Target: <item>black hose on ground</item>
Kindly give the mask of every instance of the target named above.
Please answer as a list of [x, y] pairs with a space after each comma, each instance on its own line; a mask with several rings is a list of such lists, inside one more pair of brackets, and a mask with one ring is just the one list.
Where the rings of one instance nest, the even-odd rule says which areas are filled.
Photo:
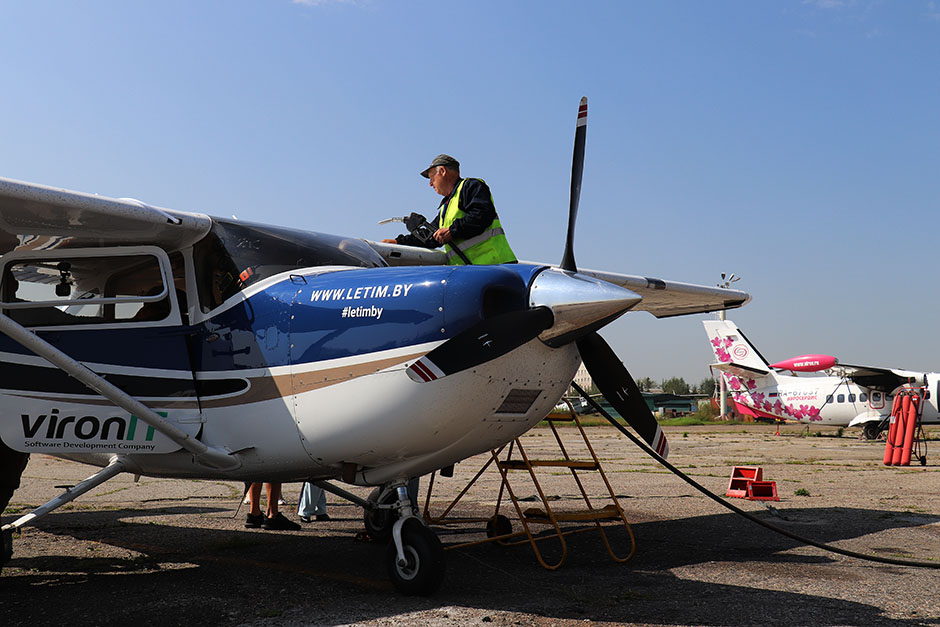
[[936, 569], [940, 569], [940, 563], [924, 562], [889, 558], [859, 553], [830, 545], [807, 538], [771, 524], [736, 506], [726, 501], [695, 481], [658, 454], [644, 442], [625, 428], [612, 417], [576, 383], [571, 383], [575, 390], [597, 411], [610, 423], [651, 457], [691, 486], [724, 507], [763, 527], [802, 543], [827, 551], [858, 559], [894, 565]]

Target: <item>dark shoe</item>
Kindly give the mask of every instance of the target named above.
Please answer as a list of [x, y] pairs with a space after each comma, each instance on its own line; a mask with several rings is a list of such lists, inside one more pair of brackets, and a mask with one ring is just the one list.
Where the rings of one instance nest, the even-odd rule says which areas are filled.
[[245, 528], [258, 528], [263, 526], [264, 518], [264, 514], [254, 515], [248, 514], [246, 520], [245, 524]]
[[320, 514], [315, 517], [317, 521], [328, 521], [331, 519], [329, 515], [325, 513], [324, 514]]
[[289, 530], [293, 531], [300, 530], [301, 526], [294, 522], [289, 520], [280, 513], [279, 513], [272, 517], [265, 517], [263, 522], [261, 524], [261, 528], [267, 530]]

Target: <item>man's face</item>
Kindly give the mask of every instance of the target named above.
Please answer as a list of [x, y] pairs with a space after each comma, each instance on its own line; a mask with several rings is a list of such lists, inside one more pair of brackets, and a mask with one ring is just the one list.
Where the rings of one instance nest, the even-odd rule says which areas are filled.
[[428, 172], [429, 184], [439, 195], [446, 196], [449, 191], [444, 191], [444, 182], [447, 169], [442, 166], [437, 166]]

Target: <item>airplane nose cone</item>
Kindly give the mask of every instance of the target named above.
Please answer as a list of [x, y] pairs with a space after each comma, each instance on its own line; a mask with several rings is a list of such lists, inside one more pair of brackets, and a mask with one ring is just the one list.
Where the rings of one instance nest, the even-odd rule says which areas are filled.
[[575, 273], [554, 269], [548, 269], [539, 274], [532, 283], [529, 293], [530, 307], [545, 306], [550, 308], [554, 316], [554, 324], [538, 337], [549, 346], [561, 346], [605, 325], [621, 315], [640, 302], [642, 297], [627, 289], [598, 279]]

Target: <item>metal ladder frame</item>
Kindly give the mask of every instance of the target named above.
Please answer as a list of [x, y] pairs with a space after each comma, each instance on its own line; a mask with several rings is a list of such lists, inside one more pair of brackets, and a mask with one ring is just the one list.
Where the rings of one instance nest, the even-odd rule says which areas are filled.
[[[459, 523], [486, 522], [488, 538], [446, 546], [448, 550], [494, 541], [504, 545], [530, 544], [540, 564], [548, 570], [557, 570], [567, 558], [567, 545], [564, 536], [596, 529], [600, 535], [610, 557], [617, 562], [627, 562], [636, 551], [635, 538], [621, 506], [581, 423], [569, 402], [569, 414], [549, 414], [546, 419], [564, 459], [558, 460], [529, 459], [519, 438], [490, 452], [490, 458], [439, 516], [431, 516], [430, 501], [436, 473], [432, 473], [424, 506], [424, 518], [429, 524], [440, 525]], [[446, 518], [449, 513], [482, 475], [494, 463], [500, 473], [501, 483], [493, 516], [486, 518]], [[555, 513], [538, 480], [535, 468], [568, 468], [587, 507], [584, 511]], [[523, 510], [510, 482], [509, 475], [512, 470], [527, 470], [544, 508]], [[574, 422], [590, 456], [590, 460], [572, 460], [559, 434], [555, 422]], [[598, 472], [607, 489], [611, 503], [602, 508], [595, 508], [578, 474], [578, 470]], [[625, 525], [630, 541], [630, 552], [619, 556], [612, 547], [601, 521], [617, 519]], [[505, 492], [512, 503], [524, 530], [500, 534], [496, 533]], [[561, 548], [561, 555], [556, 561], [548, 562], [539, 547], [539, 542], [556, 538]], [[564, 529], [560, 523], [592, 523], [573, 529]], [[532, 531], [534, 525], [551, 526], [544, 532]], [[516, 448], [521, 458], [512, 459]], [[500, 460], [502, 451], [506, 451], [505, 460]]]

